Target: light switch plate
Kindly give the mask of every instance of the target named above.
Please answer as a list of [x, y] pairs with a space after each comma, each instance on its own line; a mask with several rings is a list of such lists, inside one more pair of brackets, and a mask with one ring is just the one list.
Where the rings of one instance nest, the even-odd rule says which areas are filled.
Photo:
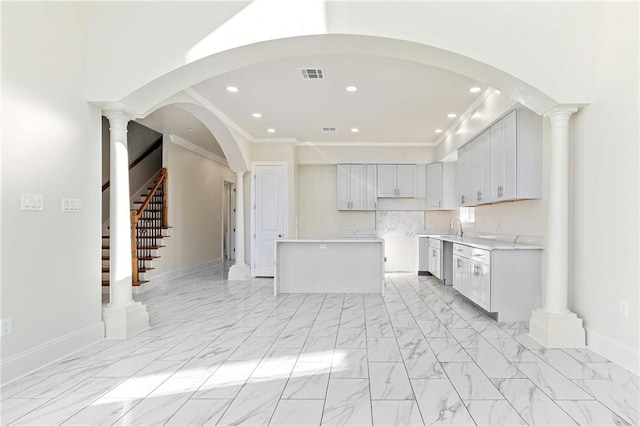
[[43, 195], [39, 194], [22, 194], [22, 202], [21, 206], [23, 211], [44, 211], [44, 199]]
[[84, 211], [84, 203], [82, 199], [62, 199], [62, 207], [61, 205], [62, 212], [69, 213], [80, 213]]

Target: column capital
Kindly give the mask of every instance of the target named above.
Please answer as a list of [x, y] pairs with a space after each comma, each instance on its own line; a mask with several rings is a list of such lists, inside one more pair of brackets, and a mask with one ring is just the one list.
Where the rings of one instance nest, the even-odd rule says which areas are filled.
[[574, 105], [560, 105], [543, 114], [550, 119], [552, 124], [555, 122], [567, 120], [572, 114], [576, 113], [580, 109]]
[[111, 122], [118, 120], [124, 120], [126, 124], [126, 122], [135, 120], [134, 116], [121, 110], [115, 109], [102, 110], [102, 114]]

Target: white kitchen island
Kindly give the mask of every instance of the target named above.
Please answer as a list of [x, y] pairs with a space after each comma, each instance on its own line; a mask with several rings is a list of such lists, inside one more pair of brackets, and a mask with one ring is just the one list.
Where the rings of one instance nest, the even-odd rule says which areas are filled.
[[285, 293], [372, 293], [383, 294], [384, 286], [384, 240], [376, 238], [317, 240], [276, 240], [275, 259], [274, 294]]

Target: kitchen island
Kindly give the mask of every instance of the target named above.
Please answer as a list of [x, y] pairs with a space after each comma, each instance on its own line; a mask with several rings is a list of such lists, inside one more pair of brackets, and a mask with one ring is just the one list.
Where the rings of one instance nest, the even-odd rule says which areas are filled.
[[326, 240], [276, 240], [275, 254], [274, 294], [285, 293], [371, 293], [384, 294], [384, 240], [377, 238], [345, 238]]

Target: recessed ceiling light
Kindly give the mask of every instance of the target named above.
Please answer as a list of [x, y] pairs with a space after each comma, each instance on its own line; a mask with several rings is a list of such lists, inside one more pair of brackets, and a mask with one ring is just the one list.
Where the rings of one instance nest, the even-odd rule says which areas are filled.
[[359, 89], [355, 86], [351, 85], [352, 86], [347, 86], [346, 89], [348, 92], [354, 92], [358, 90]]
[[454, 118], [458, 115], [455, 113], [450, 113], [446, 116], [449, 118]]
[[234, 86], [227, 86], [226, 90], [232, 93], [235, 93], [239, 91], [240, 90], [236, 87]]
[[187, 132], [193, 132], [196, 130], [194, 129], [189, 127], [185, 129]]
[[353, 133], [358, 133], [359, 131], [359, 129], [357, 128], [352, 128], [351, 131]]
[[272, 128], [268, 128], [267, 131], [269, 133], [275, 133], [276, 131], [276, 130]]
[[443, 133], [443, 130], [441, 129], [436, 129], [435, 132], [436, 133], [441, 134], [439, 133]]
[[473, 88], [472, 86], [469, 90], [470, 93], [477, 93], [481, 91], [482, 90], [481, 87], [475, 86]]
[[252, 117], [257, 118], [261, 118], [262, 116], [262, 114], [260, 113], [254, 113], [253, 112]]

